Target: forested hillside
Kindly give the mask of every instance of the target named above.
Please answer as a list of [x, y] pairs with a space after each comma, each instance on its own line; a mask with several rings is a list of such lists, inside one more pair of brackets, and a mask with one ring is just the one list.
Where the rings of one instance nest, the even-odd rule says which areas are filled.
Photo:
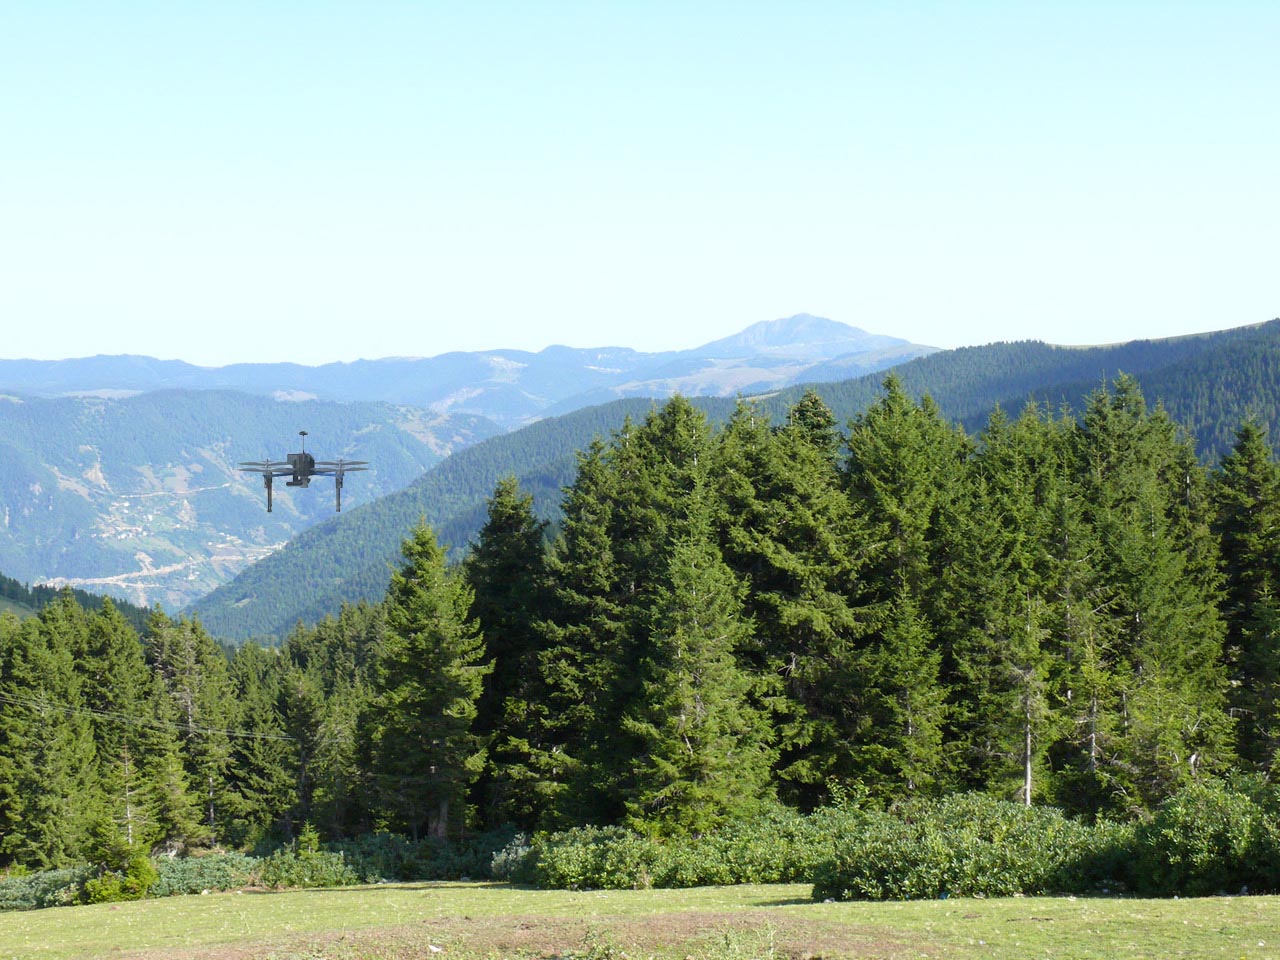
[[[456, 454], [401, 493], [313, 528], [191, 607], [214, 634], [229, 638], [285, 634], [298, 619], [313, 620], [336, 609], [340, 602], [377, 598], [406, 528], [424, 516], [454, 548], [466, 546], [480, 527], [484, 498], [501, 476], [513, 474], [532, 495], [539, 516], [558, 521], [560, 489], [573, 479], [573, 452], [649, 409], [649, 401], [625, 401], [541, 422]], [[1280, 431], [1280, 320], [1260, 325], [1197, 336], [1092, 348], [1059, 347], [1033, 342], [989, 345], [934, 354], [897, 368], [896, 375], [910, 396], [931, 395], [944, 416], [976, 432], [996, 405], [1015, 415], [1030, 399], [1078, 412], [1085, 397], [1108, 378], [1122, 372], [1135, 375], [1148, 396], [1193, 431], [1200, 457], [1211, 462], [1227, 448], [1242, 417], [1251, 414]], [[852, 380], [792, 388], [757, 399], [761, 411], [778, 419], [809, 388], [822, 397], [842, 424], [863, 411], [880, 395], [882, 376], [878, 374]], [[734, 410], [730, 401], [701, 398], [692, 402], [718, 423]]]
[[[31, 586], [9, 577], [0, 575], [0, 610], [9, 610], [21, 617], [32, 616], [68, 595], [83, 609], [93, 611], [101, 609], [106, 601], [104, 596], [70, 588], [56, 589], [41, 585]], [[116, 600], [115, 606], [128, 622], [140, 632], [144, 627], [150, 612], [145, 608], [137, 607], [125, 601]]]
[[347, 505], [363, 503], [409, 484], [451, 450], [497, 432], [497, 426], [474, 417], [438, 415], [407, 407], [373, 403], [287, 402], [229, 392], [163, 391], [124, 399], [78, 398], [0, 400], [0, 569], [26, 582], [62, 582], [149, 605], [158, 602], [177, 610], [335, 510], [331, 481], [318, 481], [308, 490], [288, 490], [277, 484], [274, 512], [267, 514], [261, 479], [237, 471], [238, 460], [280, 459], [299, 448], [298, 430], [310, 430], [310, 448], [323, 457], [347, 456], [371, 461], [371, 471], [352, 478], [345, 489]]
[[657, 837], [705, 836], [783, 805], [806, 810], [855, 797], [872, 804], [970, 791], [1092, 816], [1136, 817], [1205, 778], [1274, 771], [1280, 742], [1276, 597], [1280, 595], [1280, 472], [1262, 426], [1246, 421], [1219, 466], [1208, 469], [1168, 414], [1148, 405], [1133, 377], [1096, 389], [1075, 416], [1031, 406], [1014, 417], [998, 411], [971, 437], [895, 379], [844, 429], [816, 392], [803, 395], [775, 421], [744, 404], [719, 426], [679, 397], [579, 451], [553, 544], [527, 493], [508, 478], [491, 491], [473, 552], [453, 567], [429, 527], [409, 529], [377, 601], [293, 630], [280, 650], [245, 644], [229, 660], [198, 622], [152, 615], [141, 641], [110, 603], [91, 615], [66, 596], [26, 622], [0, 616], [0, 862], [43, 868], [75, 861], [119, 862], [130, 847], [239, 845], [292, 836], [306, 822], [331, 839], [387, 829], [418, 838], [507, 823], [529, 828], [620, 824]]

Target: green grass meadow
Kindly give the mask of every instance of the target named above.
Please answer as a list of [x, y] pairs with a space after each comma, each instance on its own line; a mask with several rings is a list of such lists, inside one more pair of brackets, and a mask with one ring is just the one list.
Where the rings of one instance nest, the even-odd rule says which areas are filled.
[[533, 890], [497, 884], [431, 883], [281, 892], [239, 892], [0, 914], [0, 958], [193, 958], [297, 960], [407, 960], [411, 958], [631, 958], [1031, 958], [1280, 958], [1280, 897], [1224, 897], [1178, 900], [1023, 898], [874, 903], [811, 903], [808, 885], [758, 885], [677, 890], [574, 892]]

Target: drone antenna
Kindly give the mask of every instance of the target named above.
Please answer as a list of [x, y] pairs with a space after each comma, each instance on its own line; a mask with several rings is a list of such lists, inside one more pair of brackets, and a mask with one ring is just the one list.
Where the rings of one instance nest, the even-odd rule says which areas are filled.
[[299, 436], [303, 438], [301, 442], [302, 444], [302, 452], [306, 453], [305, 452], [305, 438], [308, 434], [308, 432], [304, 430], [299, 431]]

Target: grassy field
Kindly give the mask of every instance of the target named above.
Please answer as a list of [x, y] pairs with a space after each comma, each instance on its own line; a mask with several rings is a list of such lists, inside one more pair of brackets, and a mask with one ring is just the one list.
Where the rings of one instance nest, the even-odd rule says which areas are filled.
[[0, 958], [175, 958], [305, 960], [407, 960], [411, 958], [631, 958], [919, 958], [1204, 958], [1280, 958], [1280, 897], [1250, 897], [1161, 900], [1042, 898], [841, 904], [808, 902], [808, 886], [797, 885], [574, 893], [530, 890], [492, 884], [444, 883], [390, 885], [333, 890], [228, 893], [0, 915]]

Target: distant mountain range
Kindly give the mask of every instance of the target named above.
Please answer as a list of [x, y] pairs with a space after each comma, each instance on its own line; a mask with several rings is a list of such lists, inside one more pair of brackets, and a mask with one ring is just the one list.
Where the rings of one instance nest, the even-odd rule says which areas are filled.
[[934, 352], [935, 348], [870, 333], [842, 323], [802, 314], [785, 319], [758, 323], [735, 335], [691, 350], [647, 353], [620, 347], [581, 349], [555, 345], [536, 353], [513, 350], [448, 353], [428, 358], [389, 358], [312, 366], [284, 363], [248, 363], [212, 368], [142, 356], [104, 356], [54, 361], [0, 360], [0, 393], [47, 397], [82, 395], [115, 398], [163, 389], [229, 390], [293, 400], [375, 401], [419, 407], [433, 412], [484, 417], [507, 429], [590, 405], [630, 396], [667, 396], [673, 394], [724, 396], [775, 389], [792, 384], [872, 372]]
[[[623, 396], [730, 395], [800, 383], [811, 371], [876, 370], [934, 350], [820, 318], [800, 315], [751, 326], [739, 334], [686, 352], [644, 353], [619, 347], [457, 353], [426, 359], [365, 360], [314, 367], [291, 364], [242, 364], [214, 369], [138, 356], [105, 356], [63, 361], [0, 360], [0, 571], [27, 583], [68, 584], [146, 604], [182, 608], [333, 513], [332, 480], [318, 479], [307, 492], [276, 486], [275, 511], [266, 515], [260, 479], [236, 471], [237, 461], [282, 457], [298, 448], [297, 430], [308, 429], [313, 453], [369, 460], [371, 471], [350, 477], [343, 493], [347, 510], [403, 488], [447, 455], [528, 421]], [[343, 565], [366, 560], [363, 548], [353, 544]], [[317, 570], [317, 591], [322, 594], [331, 574]]]
[[162, 603], [171, 610], [181, 608], [334, 511], [332, 480], [318, 478], [307, 492], [276, 485], [275, 510], [267, 514], [261, 478], [237, 472], [236, 461], [282, 456], [299, 448], [298, 428], [309, 428], [311, 449], [322, 457], [343, 456], [371, 460], [371, 471], [351, 476], [344, 489], [344, 509], [404, 487], [452, 451], [500, 432], [491, 421], [464, 415], [443, 415], [386, 403], [286, 402], [234, 392], [169, 390], [115, 400], [87, 397], [0, 400], [0, 571], [25, 583], [66, 584], [144, 604]]
[[[405, 489], [315, 526], [196, 603], [192, 609], [215, 634], [229, 638], [283, 634], [299, 619], [314, 620], [337, 609], [341, 602], [378, 598], [385, 590], [389, 567], [397, 561], [400, 542], [420, 516], [427, 518], [445, 542], [464, 547], [483, 524], [486, 499], [501, 476], [514, 475], [533, 496], [540, 515], [555, 519], [562, 487], [572, 480], [577, 450], [620, 426], [626, 416], [643, 416], [653, 402], [633, 398], [542, 421], [454, 453]], [[1031, 399], [1056, 408], [1078, 409], [1084, 397], [1120, 372], [1136, 374], [1150, 402], [1160, 402], [1197, 437], [1202, 455], [1212, 459], [1231, 444], [1236, 426], [1248, 415], [1260, 419], [1280, 438], [1280, 325], [1279, 321], [1203, 335], [1089, 348], [1059, 347], [1038, 342], [1002, 343], [935, 353], [897, 367], [895, 372], [914, 395], [931, 394], [945, 415], [976, 431], [997, 404], [1015, 413]], [[843, 422], [863, 410], [881, 394], [880, 374], [813, 385]], [[806, 389], [797, 385], [760, 398], [762, 409], [777, 419]], [[696, 402], [716, 421], [729, 416], [734, 400], [705, 398]]]

